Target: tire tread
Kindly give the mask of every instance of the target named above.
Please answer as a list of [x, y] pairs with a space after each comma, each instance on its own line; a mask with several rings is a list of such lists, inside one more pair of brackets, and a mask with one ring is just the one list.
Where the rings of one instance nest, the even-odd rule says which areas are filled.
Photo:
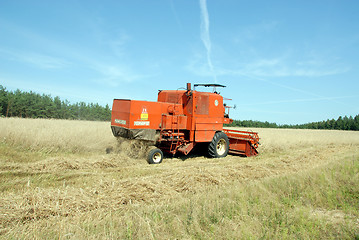
[[[223, 132], [216, 132], [211, 142], [209, 143], [208, 148], [208, 152], [209, 156], [213, 158], [224, 157], [228, 154], [229, 141], [227, 135]], [[224, 156], [219, 156], [217, 153], [216, 148], [218, 141], [222, 138], [224, 138], [226, 140], [227, 144], [227, 150]]]

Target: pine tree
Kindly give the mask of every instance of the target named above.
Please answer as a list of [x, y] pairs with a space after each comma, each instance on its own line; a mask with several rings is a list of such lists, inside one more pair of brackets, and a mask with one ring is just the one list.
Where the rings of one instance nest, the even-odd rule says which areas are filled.
[[0, 87], [0, 116], [5, 116], [5, 111], [7, 107], [7, 93], [6, 88], [4, 88], [1, 84]]

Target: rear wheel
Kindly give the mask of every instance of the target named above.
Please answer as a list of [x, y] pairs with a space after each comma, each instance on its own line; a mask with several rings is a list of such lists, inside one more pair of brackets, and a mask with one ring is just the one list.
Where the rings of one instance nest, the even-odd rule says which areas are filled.
[[158, 148], [154, 148], [149, 151], [147, 156], [147, 160], [149, 164], [158, 164], [162, 162], [163, 158], [163, 152]]
[[229, 141], [227, 135], [223, 132], [216, 132], [211, 142], [209, 143], [208, 148], [208, 153], [210, 157], [217, 158], [226, 157], [228, 153], [229, 149]]

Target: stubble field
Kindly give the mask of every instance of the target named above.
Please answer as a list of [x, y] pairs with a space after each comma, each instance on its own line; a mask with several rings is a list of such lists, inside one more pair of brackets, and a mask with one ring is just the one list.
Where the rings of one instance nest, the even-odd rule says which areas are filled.
[[[166, 158], [161, 165], [148, 165], [142, 154], [147, 147], [134, 141], [116, 140], [112, 135], [109, 122], [98, 122], [32, 119], [0, 118], [0, 238], [5, 239], [206, 239], [268, 239], [317, 238], [336, 239], [359, 239], [359, 132], [341, 131], [278, 129], [251, 129], [258, 132], [261, 139], [260, 156], [247, 158], [230, 155], [221, 159], [212, 159], [196, 154], [185, 157]], [[108, 148], [114, 149], [110, 154], [105, 153]]]

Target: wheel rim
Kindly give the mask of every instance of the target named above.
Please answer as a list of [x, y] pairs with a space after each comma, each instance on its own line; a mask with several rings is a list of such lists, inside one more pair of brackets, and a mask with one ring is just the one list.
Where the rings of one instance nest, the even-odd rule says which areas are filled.
[[153, 155], [152, 159], [154, 163], [158, 163], [161, 162], [161, 157], [162, 159], [161, 154], [162, 153], [157, 152]]
[[217, 144], [217, 151], [218, 155], [223, 155], [225, 153], [226, 149], [226, 143], [225, 139], [220, 139]]

